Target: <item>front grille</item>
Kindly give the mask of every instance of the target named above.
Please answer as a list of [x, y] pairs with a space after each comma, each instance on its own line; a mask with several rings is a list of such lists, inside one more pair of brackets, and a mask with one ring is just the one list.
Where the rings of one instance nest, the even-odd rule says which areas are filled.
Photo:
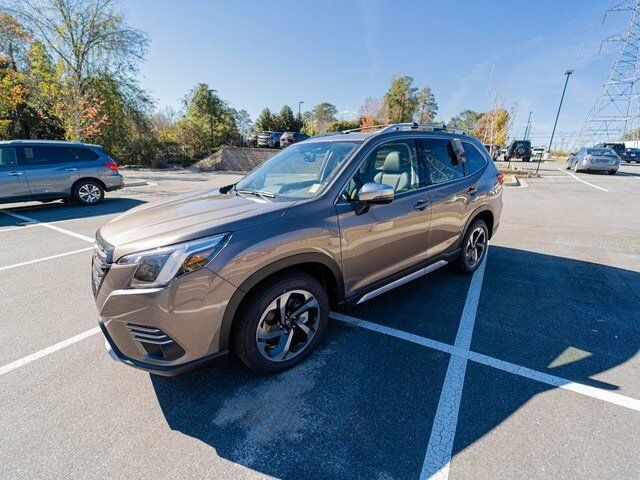
[[139, 343], [144, 349], [150, 357], [159, 360], [173, 360], [182, 356], [185, 352], [175, 341], [159, 328], [127, 323], [127, 327], [133, 340]]

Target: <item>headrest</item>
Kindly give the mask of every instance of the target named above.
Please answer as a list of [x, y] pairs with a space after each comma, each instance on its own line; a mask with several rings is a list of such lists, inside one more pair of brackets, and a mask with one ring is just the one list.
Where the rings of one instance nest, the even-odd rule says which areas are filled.
[[391, 151], [386, 157], [383, 166], [383, 172], [387, 174], [396, 174], [403, 173], [403, 170], [401, 168], [401, 162], [399, 152], [395, 151]]

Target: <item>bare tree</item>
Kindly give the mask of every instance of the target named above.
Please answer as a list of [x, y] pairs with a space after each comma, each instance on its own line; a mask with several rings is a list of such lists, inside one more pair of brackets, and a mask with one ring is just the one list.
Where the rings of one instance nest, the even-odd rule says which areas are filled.
[[41, 40], [52, 54], [54, 62], [60, 62], [68, 75], [68, 79], [80, 92], [84, 91], [90, 78], [104, 74], [115, 75], [128, 75], [135, 71], [135, 65], [144, 58], [148, 43], [147, 36], [142, 32], [127, 25], [122, 14], [117, 8], [113, 0], [12, 0], [8, 3], [4, 0], [3, 7], [21, 21], [37, 37]]

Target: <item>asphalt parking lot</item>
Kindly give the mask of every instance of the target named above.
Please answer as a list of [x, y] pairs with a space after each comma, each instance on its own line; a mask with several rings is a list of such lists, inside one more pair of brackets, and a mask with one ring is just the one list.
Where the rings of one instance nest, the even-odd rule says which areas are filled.
[[624, 165], [617, 176], [566, 173], [559, 164], [544, 164], [542, 178], [528, 179], [526, 187], [505, 189], [503, 218], [483, 267], [468, 278], [443, 269], [354, 308], [336, 313], [322, 347], [300, 366], [277, 376], [261, 376], [247, 370], [235, 358], [174, 378], [162, 378], [117, 364], [105, 354], [89, 282], [92, 239], [98, 227], [121, 212], [139, 204], [179, 193], [233, 183], [239, 176], [177, 172], [126, 172], [129, 187], [108, 196], [101, 206], [86, 208], [58, 203], [0, 206], [0, 478], [328, 478], [400, 479], [423, 478], [639, 478], [638, 434], [640, 423], [640, 165]]

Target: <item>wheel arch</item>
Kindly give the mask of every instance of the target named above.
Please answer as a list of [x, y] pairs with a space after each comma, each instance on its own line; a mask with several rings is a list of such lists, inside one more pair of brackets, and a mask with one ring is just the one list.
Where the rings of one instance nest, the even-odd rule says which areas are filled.
[[80, 179], [75, 180], [71, 188], [71, 194], [74, 195], [76, 189], [81, 182], [89, 180], [98, 183], [102, 188], [102, 189], [106, 191], [106, 187], [105, 183], [101, 180], [95, 177], [87, 176], [79, 178]]
[[258, 270], [243, 282], [232, 296], [228, 303], [223, 316], [219, 340], [219, 349], [226, 349], [229, 345], [231, 328], [236, 315], [241, 309], [244, 303], [250, 296], [250, 292], [271, 277], [287, 270], [297, 270], [305, 272], [320, 281], [325, 287], [329, 296], [331, 307], [334, 308], [343, 303], [345, 298], [344, 283], [340, 268], [334, 259], [324, 254], [318, 253], [305, 253], [295, 255], [278, 260]]
[[482, 207], [471, 215], [470, 215], [469, 219], [461, 236], [461, 242], [471, 224], [477, 219], [482, 219], [486, 224], [488, 228], [489, 234], [489, 239], [492, 239], [495, 223], [495, 216], [490, 208], [482, 208]]

